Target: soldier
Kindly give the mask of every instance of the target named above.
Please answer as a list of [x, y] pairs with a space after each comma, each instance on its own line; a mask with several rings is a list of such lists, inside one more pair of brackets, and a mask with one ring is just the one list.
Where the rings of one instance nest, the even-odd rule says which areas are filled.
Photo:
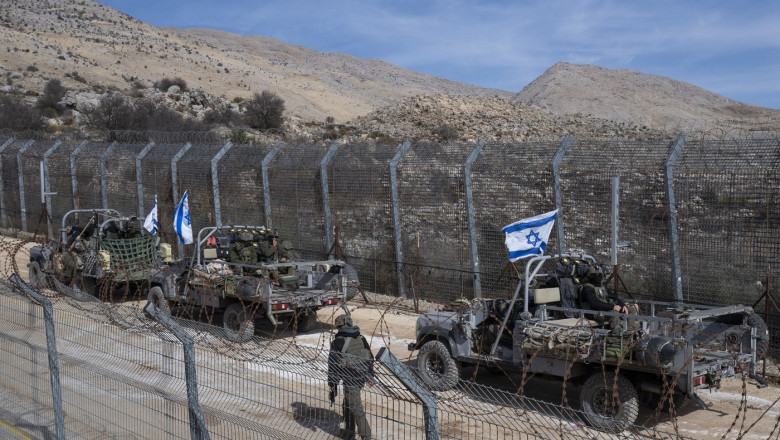
[[[288, 241], [282, 241], [281, 246], [278, 242], [278, 234], [269, 228], [264, 241], [259, 246], [261, 257], [266, 263], [284, 263], [288, 262], [290, 245]], [[293, 275], [295, 272], [294, 267], [289, 266], [285, 267], [281, 267], [277, 270], [272, 270], [269, 275], [275, 282], [279, 283], [279, 274], [286, 275]]]
[[[582, 308], [590, 309], [600, 311], [608, 311], [626, 314], [639, 314], [639, 307], [635, 304], [629, 304], [618, 298], [609, 296], [606, 288], [603, 284], [604, 280], [604, 275], [602, 269], [591, 265], [580, 288], [580, 300]], [[622, 320], [618, 316], [610, 318], [610, 324], [612, 328], [616, 328], [620, 325]], [[629, 326], [632, 327], [636, 324], [632, 319]]]
[[373, 386], [373, 355], [366, 339], [360, 333], [360, 329], [354, 325], [351, 316], [343, 314], [336, 317], [335, 322], [338, 331], [331, 345], [328, 360], [328, 384], [330, 389], [331, 403], [335, 401], [339, 382], [343, 381], [344, 398], [342, 407], [346, 433], [346, 439], [355, 439], [355, 427], [362, 440], [371, 439], [371, 429], [366, 417], [361, 398], [361, 391], [364, 385]]
[[257, 247], [253, 240], [253, 234], [249, 231], [245, 230], [238, 233], [238, 239], [231, 247], [229, 254], [230, 262], [235, 263], [255, 265], [258, 263], [257, 254]]
[[278, 235], [276, 232], [269, 229], [264, 240], [260, 245], [259, 249], [265, 263], [283, 263], [287, 262], [288, 256], [288, 248], [278, 245]]

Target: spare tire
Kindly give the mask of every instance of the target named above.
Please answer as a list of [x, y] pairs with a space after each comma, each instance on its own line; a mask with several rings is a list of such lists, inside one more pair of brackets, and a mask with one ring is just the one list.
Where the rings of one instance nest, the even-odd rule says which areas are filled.
[[770, 338], [767, 325], [761, 316], [755, 312], [746, 316], [742, 313], [734, 313], [717, 317], [715, 319], [716, 322], [731, 325], [741, 325], [744, 319], [747, 325], [756, 328], [756, 354], [761, 357], [764, 356], [769, 348]]

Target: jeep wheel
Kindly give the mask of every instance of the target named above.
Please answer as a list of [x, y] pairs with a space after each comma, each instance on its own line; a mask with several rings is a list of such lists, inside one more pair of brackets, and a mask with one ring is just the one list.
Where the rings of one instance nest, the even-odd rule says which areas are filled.
[[583, 385], [580, 396], [582, 409], [591, 425], [597, 428], [617, 432], [622, 431], [635, 422], [638, 416], [639, 404], [637, 392], [633, 385], [625, 376], [611, 372], [603, 373], [599, 371], [588, 378]]
[[429, 386], [432, 390], [439, 391], [445, 391], [454, 388], [458, 383], [460, 376], [460, 371], [458, 363], [452, 358], [446, 345], [439, 341], [429, 341], [423, 345], [420, 349], [417, 360], [418, 371], [424, 383]]
[[295, 322], [294, 324], [297, 332], [307, 332], [315, 328], [318, 322], [317, 317], [316, 311], [307, 309], [296, 314], [294, 318]]
[[355, 268], [349, 264], [345, 264], [343, 271], [343, 275], [347, 284], [346, 301], [350, 301], [358, 294], [360, 285], [359, 283], [358, 274]]
[[47, 288], [49, 287], [47, 276], [41, 269], [39, 263], [36, 261], [31, 261], [28, 266], [29, 270], [28, 274], [29, 276], [28, 278], [30, 287], [36, 290]]
[[167, 315], [171, 315], [171, 308], [167, 298], [165, 298], [162, 288], [159, 286], [154, 286], [149, 290], [147, 298], [147, 302], [153, 305], [162, 313]]
[[255, 326], [253, 317], [249, 316], [242, 303], [232, 303], [225, 309], [223, 317], [223, 327], [227, 335], [227, 338], [233, 341], [240, 342], [246, 341], [254, 335]]

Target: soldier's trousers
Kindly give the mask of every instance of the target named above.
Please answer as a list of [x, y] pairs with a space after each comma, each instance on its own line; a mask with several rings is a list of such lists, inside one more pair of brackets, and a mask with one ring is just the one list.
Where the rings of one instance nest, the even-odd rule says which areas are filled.
[[361, 399], [361, 391], [362, 387], [345, 385], [343, 388], [344, 392], [343, 412], [345, 423], [345, 430], [349, 433], [347, 438], [354, 437], [356, 425], [357, 427], [357, 432], [363, 440], [367, 440], [371, 438], [371, 429], [368, 423]]

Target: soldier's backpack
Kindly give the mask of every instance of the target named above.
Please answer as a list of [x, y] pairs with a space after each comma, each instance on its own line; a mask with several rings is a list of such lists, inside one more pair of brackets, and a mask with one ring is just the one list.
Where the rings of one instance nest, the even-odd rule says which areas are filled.
[[341, 350], [342, 355], [340, 361], [341, 366], [356, 369], [365, 372], [369, 371], [368, 370], [369, 363], [372, 358], [371, 352], [364, 346], [364, 336], [361, 336], [357, 338], [348, 337], [344, 338], [344, 344]]

